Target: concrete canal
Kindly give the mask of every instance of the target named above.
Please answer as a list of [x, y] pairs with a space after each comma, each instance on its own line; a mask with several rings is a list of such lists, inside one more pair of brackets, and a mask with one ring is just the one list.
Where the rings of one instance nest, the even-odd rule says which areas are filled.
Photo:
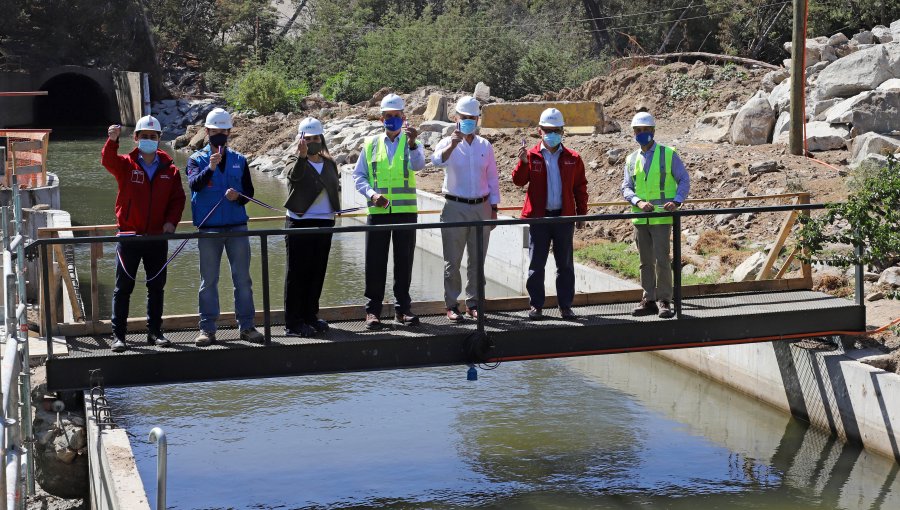
[[[440, 368], [107, 390], [119, 424], [133, 433], [132, 445], [148, 496], [154, 500], [156, 448], [145, 441], [147, 430], [163, 426], [169, 437], [169, 508], [634, 508], [900, 508], [899, 467], [888, 459], [851, 447], [774, 409], [648, 353], [504, 364], [494, 371], [482, 371], [478, 382], [465, 381], [465, 367]], [[69, 211], [75, 224], [112, 224], [115, 182], [98, 164], [103, 131], [83, 137], [55, 135], [50, 161], [62, 184], [62, 208]], [[323, 305], [362, 303], [362, 235], [339, 235], [333, 248]], [[190, 247], [170, 268], [165, 313], [196, 313], [196, 246]], [[441, 260], [420, 251], [414, 278], [413, 299], [439, 298]], [[255, 181], [258, 198], [279, 206], [285, 192], [284, 181], [259, 176]], [[114, 257], [111, 245], [102, 263], [101, 315], [108, 316]], [[277, 303], [283, 275], [283, 241], [271, 241], [273, 295]], [[132, 316], [142, 315], [143, 299], [132, 300]], [[491, 297], [509, 293], [497, 284], [487, 287]], [[271, 214], [262, 208], [251, 208], [251, 216]], [[259, 265], [254, 263], [255, 285], [259, 288]], [[227, 297], [227, 283], [219, 289]]]

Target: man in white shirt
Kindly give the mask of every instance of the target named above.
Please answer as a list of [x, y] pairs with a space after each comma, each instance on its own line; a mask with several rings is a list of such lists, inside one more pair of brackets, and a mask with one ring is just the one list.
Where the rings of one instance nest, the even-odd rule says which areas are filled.
[[[445, 167], [445, 176], [442, 190], [446, 200], [440, 218], [442, 222], [478, 221], [496, 218], [500, 200], [497, 170], [493, 147], [489, 141], [475, 134], [480, 113], [480, 104], [474, 97], [464, 96], [455, 105], [457, 128], [450, 137], [444, 138], [435, 148], [431, 161], [436, 167]], [[461, 290], [460, 266], [464, 249], [468, 254], [466, 296], [467, 313], [473, 318], [477, 318], [478, 288], [477, 282], [478, 262], [476, 247], [476, 227], [442, 228], [442, 237], [444, 260], [444, 282], [447, 317], [452, 323], [465, 320], [458, 307], [458, 300]], [[490, 229], [484, 228], [483, 233], [483, 252], [487, 251]]]

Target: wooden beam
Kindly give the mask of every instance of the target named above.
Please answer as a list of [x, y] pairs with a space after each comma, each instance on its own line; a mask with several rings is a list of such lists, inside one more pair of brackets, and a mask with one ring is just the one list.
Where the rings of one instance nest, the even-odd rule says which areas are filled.
[[[798, 211], [794, 210], [787, 212], [786, 216], [773, 247], [767, 257], [763, 267], [757, 276], [756, 280], [763, 280], [768, 278], [775, 263], [779, 257], [784, 244], [789, 236], [798, 216]], [[793, 201], [796, 203], [796, 199]]]
[[[800, 277], [791, 279], [736, 282], [683, 286], [683, 296], [687, 297], [748, 292], [807, 290], [806, 281]], [[641, 300], [642, 289], [586, 293], [576, 293], [573, 305], [581, 306], [636, 302]], [[68, 323], [59, 325], [59, 334], [65, 336], [80, 336], [94, 334], [109, 334], [111, 330], [110, 320], [93, 321], [85, 323]], [[328, 321], [364, 320], [365, 308], [362, 304], [321, 308], [318, 317]], [[517, 297], [491, 298], [486, 299], [486, 311], [503, 311], [528, 310], [529, 299], [526, 295]], [[199, 321], [197, 314], [163, 316], [163, 330], [197, 329]], [[447, 310], [443, 301], [421, 301], [412, 303], [413, 312], [420, 315], [439, 315]], [[142, 318], [128, 318], [128, 331], [133, 332], [146, 331], [146, 320]], [[235, 316], [233, 312], [223, 312], [216, 323], [222, 327], [235, 326]], [[284, 323], [284, 310], [271, 310], [271, 319], [273, 323]], [[556, 296], [546, 296], [545, 308], [551, 308], [557, 306]], [[255, 318], [256, 324], [263, 324], [263, 311], [257, 311]]]
[[806, 83], [805, 72], [805, 65], [807, 0], [793, 0], [793, 23], [791, 57], [790, 90], [790, 113], [789, 136], [789, 147], [792, 155], [803, 155], [805, 151], [804, 134], [806, 121], [804, 96]]
[[53, 247], [62, 280], [66, 288], [70, 304], [72, 308], [74, 320], [81, 322], [85, 320], [79, 306], [73, 282], [67, 264], [62, 245], [54, 245]]
[[756, 66], [773, 70], [778, 70], [782, 67], [765, 62], [757, 60], [741, 57], [703, 52], [682, 52], [678, 53], [669, 53], [653, 55], [621, 57], [612, 62], [637, 60], [637, 61], [646, 60], [654, 60], [661, 61], [678, 59], [683, 58], [699, 58], [717, 61], [730, 62], [750, 66]]
[[781, 279], [785, 273], [789, 270], [790, 266], [792, 263], [798, 252], [798, 248], [796, 246], [790, 253], [785, 262], [775, 277], [775, 279]]

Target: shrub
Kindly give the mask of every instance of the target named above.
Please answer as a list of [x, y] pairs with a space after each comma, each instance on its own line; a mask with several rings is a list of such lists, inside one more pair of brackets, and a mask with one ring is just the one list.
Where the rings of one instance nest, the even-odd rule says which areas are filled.
[[237, 81], [227, 95], [227, 102], [236, 110], [246, 110], [251, 109], [263, 115], [270, 114], [289, 106], [291, 98], [291, 90], [283, 77], [279, 74], [268, 69], [257, 67], [249, 70]]

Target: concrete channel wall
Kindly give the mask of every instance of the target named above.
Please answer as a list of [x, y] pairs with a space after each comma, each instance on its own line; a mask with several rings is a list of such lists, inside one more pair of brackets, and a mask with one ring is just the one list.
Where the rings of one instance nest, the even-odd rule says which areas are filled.
[[143, 486], [132, 451], [126, 430], [117, 428], [101, 430], [94, 416], [94, 410], [91, 403], [90, 392], [86, 391], [84, 397], [88, 429], [89, 470], [91, 499], [91, 510], [150, 510], [150, 505]]
[[[860, 444], [869, 450], [900, 461], [900, 375], [874, 368], [856, 360], [874, 352], [833, 350], [825, 351], [806, 349], [785, 341], [743, 345], [708, 347], [654, 352], [655, 355], [690, 369], [798, 417], [849, 442]], [[528, 265], [528, 226], [503, 226], [492, 231], [485, 271], [488, 277], [524, 294]], [[576, 263], [576, 292], [592, 292], [638, 288], [636, 284]], [[342, 173], [342, 207], [365, 205], [362, 196], [356, 190], [348, 167]], [[439, 229], [419, 231], [418, 243], [421, 248], [440, 257], [442, 253]], [[440, 210], [445, 202], [440, 196], [419, 191], [418, 204], [420, 210]], [[548, 293], [555, 293], [555, 267], [551, 256], [548, 262], [545, 285]], [[420, 222], [439, 221], [437, 213], [421, 217]]]

